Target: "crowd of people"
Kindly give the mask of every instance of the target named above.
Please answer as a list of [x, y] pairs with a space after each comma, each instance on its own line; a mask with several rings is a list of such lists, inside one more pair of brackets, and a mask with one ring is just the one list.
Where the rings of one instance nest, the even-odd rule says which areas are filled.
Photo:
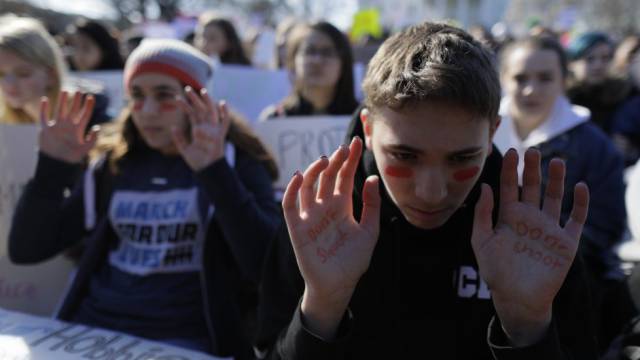
[[[626, 272], [616, 250], [628, 236], [639, 239], [636, 200], [629, 192], [640, 180], [636, 163], [640, 157], [640, 36], [630, 36], [617, 42], [607, 33], [593, 31], [575, 35], [566, 43], [552, 29], [538, 28], [518, 38], [494, 39], [479, 27], [469, 33], [449, 25], [427, 22], [411, 26], [388, 37], [370, 60], [362, 84], [354, 84], [353, 41], [329, 22], [286, 21], [276, 30], [273, 69], [285, 68], [291, 83], [290, 95], [263, 110], [260, 121], [312, 115], [352, 115], [344, 144], [293, 175], [280, 202], [274, 195], [273, 182], [280, 176], [275, 159], [249, 123], [225, 102], [213, 99], [206, 89], [217, 63], [251, 67], [251, 54], [230, 19], [209, 11], [199, 18], [191, 39], [147, 39], [133, 32], [119, 39], [110, 27], [95, 20], [79, 19], [54, 38], [38, 20], [9, 14], [0, 17], [0, 123], [40, 125], [37, 167], [16, 208], [8, 243], [9, 257], [17, 264], [34, 264], [74, 248], [77, 271], [56, 317], [69, 321], [113, 330], [234, 359], [316, 359], [417, 358], [443, 353], [445, 358], [513, 359], [639, 359], [640, 270]], [[109, 98], [65, 81], [70, 71], [122, 70], [127, 103], [114, 120], [106, 114]], [[363, 88], [362, 102], [355, 97], [355, 85]]]

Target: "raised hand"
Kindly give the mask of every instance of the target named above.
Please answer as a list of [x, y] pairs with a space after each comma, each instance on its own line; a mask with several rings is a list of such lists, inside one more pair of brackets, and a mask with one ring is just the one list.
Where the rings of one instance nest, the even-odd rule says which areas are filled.
[[71, 163], [80, 163], [95, 144], [97, 135], [97, 129], [93, 129], [87, 134], [85, 133], [86, 127], [90, 118], [96, 101], [92, 95], [87, 95], [83, 102], [83, 93], [76, 92], [69, 107], [67, 92], [62, 92], [57, 105], [54, 118], [50, 119], [50, 105], [48, 97], [42, 97], [40, 109], [40, 117], [41, 129], [39, 137], [39, 147], [41, 152], [53, 158]]
[[187, 86], [185, 92], [189, 102], [181, 98], [177, 101], [186, 113], [190, 123], [189, 140], [182, 129], [173, 129], [173, 140], [181, 155], [194, 172], [203, 169], [224, 156], [225, 146], [225, 139], [229, 128], [230, 120], [228, 106], [223, 102], [214, 104], [204, 87], [198, 95], [191, 87]]
[[551, 320], [552, 303], [567, 275], [576, 253], [583, 226], [587, 217], [589, 197], [587, 186], [583, 183], [577, 184], [574, 190], [574, 203], [570, 217], [563, 229], [559, 224], [564, 188], [565, 169], [563, 161], [554, 158], [549, 165], [549, 179], [541, 209], [540, 204], [541, 189], [540, 152], [530, 148], [525, 155], [522, 192], [519, 200], [517, 171], [518, 155], [512, 148], [504, 156], [501, 176], [499, 213], [497, 224], [492, 224], [493, 193], [489, 186], [483, 183], [481, 196], [476, 206], [472, 240], [472, 244], [478, 263], [481, 276], [489, 286], [496, 311], [505, 332], [514, 345], [521, 346], [532, 344], [543, 336]]
[[368, 178], [365, 183], [363, 193], [363, 210], [360, 222], [354, 219], [352, 211], [352, 194], [354, 177], [362, 150], [362, 141], [358, 138], [354, 138], [349, 147], [343, 146], [336, 150], [329, 160], [324, 156], [309, 166], [303, 175], [296, 172], [288, 185], [283, 198], [283, 206], [285, 218], [298, 265], [305, 282], [305, 292], [302, 303], [302, 310], [308, 325], [320, 334], [331, 337], [345, 311], [352, 294], [362, 274], [367, 270], [379, 234], [380, 198], [378, 188], [378, 178], [374, 176]]

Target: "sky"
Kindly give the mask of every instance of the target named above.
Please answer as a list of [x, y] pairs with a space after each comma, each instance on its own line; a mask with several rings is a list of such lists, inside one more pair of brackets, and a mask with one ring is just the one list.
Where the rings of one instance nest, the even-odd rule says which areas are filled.
[[[40, 7], [68, 13], [79, 14], [89, 17], [96, 18], [103, 18], [114, 19], [118, 15], [108, 4], [108, 0], [80, 0], [70, 1], [48, 0], [25, 0]], [[341, 10], [333, 12], [329, 19], [334, 24], [339, 28], [345, 29], [350, 25], [353, 15], [357, 8], [357, 0], [341, 0]]]

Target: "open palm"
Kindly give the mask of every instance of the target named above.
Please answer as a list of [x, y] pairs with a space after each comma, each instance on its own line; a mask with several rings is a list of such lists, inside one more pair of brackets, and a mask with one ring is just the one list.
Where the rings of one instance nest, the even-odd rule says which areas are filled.
[[195, 171], [201, 170], [224, 156], [225, 139], [230, 125], [230, 116], [227, 105], [223, 102], [216, 104], [210, 98], [204, 87], [198, 95], [191, 87], [186, 87], [185, 92], [189, 102], [179, 98], [178, 102], [186, 113], [190, 123], [189, 134], [185, 134], [179, 129], [173, 129], [173, 140], [186, 163]]
[[89, 95], [83, 101], [84, 95], [76, 92], [70, 104], [68, 104], [68, 92], [62, 92], [57, 104], [53, 119], [51, 119], [49, 114], [50, 100], [46, 97], [41, 100], [40, 117], [41, 128], [39, 138], [39, 145], [40, 151], [53, 158], [71, 163], [80, 163], [96, 143], [97, 130], [90, 131], [89, 134], [85, 135], [85, 130], [92, 113], [95, 102], [93, 96]]
[[476, 208], [472, 239], [472, 243], [482, 277], [489, 285], [496, 310], [501, 319], [507, 321], [521, 317], [527, 319], [549, 316], [553, 301], [565, 279], [575, 256], [588, 208], [588, 190], [585, 184], [577, 184], [574, 193], [574, 203], [571, 216], [564, 228], [559, 225], [559, 220], [564, 189], [564, 163], [557, 159], [552, 160], [549, 171], [549, 180], [541, 209], [540, 204], [541, 189], [540, 162], [540, 152], [530, 149], [525, 156], [522, 193], [519, 200], [517, 173], [517, 153], [512, 149], [505, 154], [501, 176], [499, 216], [495, 228], [492, 223], [493, 194], [490, 188], [483, 183], [482, 193]]
[[[359, 279], [368, 267], [378, 237], [379, 225], [380, 202], [377, 176], [367, 179], [364, 189], [364, 203], [361, 221], [357, 222], [352, 215], [352, 192], [355, 173], [362, 149], [362, 140], [354, 139], [348, 148], [344, 146], [340, 148], [328, 159], [324, 157], [311, 164], [304, 174], [296, 173], [287, 187], [283, 200], [284, 213], [299, 268], [304, 279], [307, 292], [323, 298], [328, 298], [353, 291]], [[317, 190], [315, 185], [319, 177]]]

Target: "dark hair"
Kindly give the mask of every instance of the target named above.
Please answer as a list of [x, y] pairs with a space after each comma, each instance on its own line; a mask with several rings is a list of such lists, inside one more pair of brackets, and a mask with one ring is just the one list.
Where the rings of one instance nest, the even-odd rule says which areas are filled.
[[201, 23], [202, 29], [208, 26], [217, 26], [223, 33], [227, 42], [227, 48], [223, 53], [219, 54], [220, 61], [224, 64], [252, 65], [250, 61], [246, 55], [239, 37], [232, 23], [227, 19], [217, 16], [212, 16]]
[[91, 70], [112, 70], [123, 69], [124, 63], [121, 55], [118, 41], [114, 35], [103, 25], [97, 21], [81, 18], [68, 28], [68, 33], [72, 34], [76, 33], [80, 33], [87, 36], [92, 39], [101, 50], [102, 54], [102, 57], [100, 62], [96, 68]]
[[365, 95], [365, 105], [373, 111], [381, 106], [396, 109], [426, 101], [442, 101], [460, 106], [492, 121], [497, 118], [501, 96], [500, 84], [492, 52], [462, 30], [445, 24], [425, 22], [421, 24], [412, 26], [401, 32], [397, 33], [385, 41], [370, 62], [363, 83], [363, 88]]
[[[105, 126], [101, 129], [101, 134], [98, 145], [92, 155], [94, 158], [103, 153], [110, 153], [109, 162], [110, 170], [115, 174], [118, 174], [121, 162], [128, 156], [138, 153], [142, 150], [148, 148], [146, 144], [142, 138], [133, 121], [131, 113], [131, 107], [127, 106], [122, 111], [116, 120], [112, 123]], [[231, 121], [227, 135], [227, 139], [240, 150], [246, 153], [251, 157], [262, 163], [274, 182], [278, 177], [278, 168], [275, 159], [268, 149], [243, 118], [238, 114], [232, 111], [230, 113]]]
[[529, 36], [509, 43], [502, 51], [500, 55], [501, 71], [504, 67], [504, 63], [507, 61], [508, 57], [514, 49], [525, 47], [537, 50], [548, 50], [554, 52], [557, 56], [563, 78], [567, 78], [569, 74], [567, 56], [561, 44], [553, 37], [545, 35], [541, 35], [539, 36]]
[[[328, 36], [331, 40], [335, 47], [341, 63], [341, 73], [335, 88], [334, 98], [327, 108], [327, 113], [337, 115], [350, 114], [355, 110], [358, 105], [354, 91], [353, 68], [353, 59], [352, 50], [349, 42], [345, 35], [338, 29], [328, 22], [321, 21], [315, 23], [296, 26], [293, 31], [287, 43], [287, 55], [286, 60], [289, 71], [293, 72], [295, 68], [295, 57], [303, 41], [314, 31], [320, 32]], [[290, 108], [299, 107], [301, 100], [301, 85], [296, 83], [291, 94], [284, 100], [282, 104], [285, 109]]]

